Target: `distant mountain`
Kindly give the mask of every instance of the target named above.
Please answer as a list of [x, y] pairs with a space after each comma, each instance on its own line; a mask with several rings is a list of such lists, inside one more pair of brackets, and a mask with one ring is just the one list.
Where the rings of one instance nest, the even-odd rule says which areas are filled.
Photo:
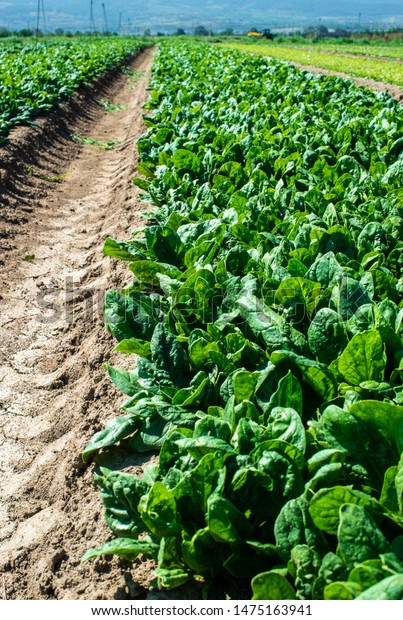
[[[106, 25], [109, 30], [117, 31], [120, 23], [121, 31], [139, 33], [149, 27], [153, 33], [160, 31], [169, 33], [180, 27], [190, 32], [195, 26], [200, 24], [217, 31], [230, 26], [240, 32], [252, 27], [289, 28], [297, 28], [320, 23], [330, 27], [337, 25], [347, 27], [386, 27], [403, 26], [403, 0], [387, 0], [383, 2], [376, 0], [245, 0], [171, 0], [103, 0], [93, 0], [93, 13], [96, 28], [101, 31], [105, 29], [105, 19], [102, 3], [105, 7]], [[43, 0], [45, 21], [41, 10], [40, 17], [40, 28], [44, 29], [44, 20], [47, 31], [62, 28], [66, 30], [90, 30], [90, 0]], [[16, 29], [36, 27], [38, 2], [34, 0], [0, 0], [0, 26]]]

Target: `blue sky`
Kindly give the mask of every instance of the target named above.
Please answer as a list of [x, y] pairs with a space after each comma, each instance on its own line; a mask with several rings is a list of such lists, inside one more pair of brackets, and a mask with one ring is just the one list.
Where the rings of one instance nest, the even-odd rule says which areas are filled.
[[[142, 32], [145, 27], [168, 30], [180, 26], [190, 30], [197, 24], [211, 25], [216, 31], [227, 26], [238, 28], [261, 27], [301, 26], [320, 22], [330, 26], [336, 23], [353, 26], [360, 21], [362, 25], [374, 27], [379, 24], [388, 26], [403, 25], [403, 0], [321, 0], [203, 0], [121, 0], [104, 0], [109, 29], [117, 30], [120, 18], [124, 29]], [[60, 28], [85, 30], [89, 28], [90, 0], [44, 0], [45, 16], [48, 29]], [[0, 25], [15, 29], [29, 26], [34, 27], [36, 23], [37, 0], [0, 0]], [[98, 29], [103, 30], [102, 0], [93, 0], [95, 22]]]

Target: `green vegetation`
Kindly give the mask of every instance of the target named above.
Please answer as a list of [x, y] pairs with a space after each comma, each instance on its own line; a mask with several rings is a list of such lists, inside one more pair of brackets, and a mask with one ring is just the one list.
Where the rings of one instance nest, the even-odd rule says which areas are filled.
[[118, 113], [127, 109], [127, 106], [124, 104], [116, 104], [105, 99], [101, 99], [100, 103], [103, 108], [108, 112], [113, 113]]
[[25, 44], [17, 43], [0, 46], [0, 137], [5, 137], [13, 126], [23, 123], [29, 123], [34, 117], [47, 111], [66, 98], [81, 86], [87, 85], [105, 72], [122, 63], [145, 44], [134, 38], [110, 38], [105, 39], [50, 40], [36, 44]]
[[72, 134], [72, 138], [75, 142], [91, 146], [95, 146], [101, 150], [109, 151], [115, 149], [119, 142], [112, 140], [101, 140], [89, 137], [81, 137], [75, 134]]
[[388, 42], [384, 40], [377, 40], [373, 41], [362, 39], [355, 40], [350, 38], [323, 38], [319, 39], [315, 38], [308, 39], [300, 36], [277, 36], [273, 42], [252, 40], [247, 37], [237, 38], [233, 37], [224, 39], [225, 43], [241, 43], [247, 45], [261, 46], [263, 49], [270, 50], [271, 47], [282, 47], [316, 52], [321, 51], [332, 53], [363, 55], [384, 57], [388, 58], [403, 59], [403, 38]]
[[31, 176], [54, 183], [61, 183], [66, 177], [66, 175], [49, 175], [42, 173], [35, 169], [32, 165], [28, 165], [26, 169], [26, 173], [30, 176]]
[[144, 76], [144, 72], [127, 67], [123, 67], [122, 71], [127, 77], [129, 82], [130, 82], [129, 88], [135, 89], [140, 78]]
[[[321, 43], [316, 44], [315, 46], [307, 44], [303, 46], [295, 46], [300, 49], [304, 49], [318, 51], [324, 51], [328, 53], [333, 53], [363, 55], [387, 58], [403, 59], [403, 43], [399, 46], [379, 46], [357, 45], [345, 45], [347, 44], [340, 45], [336, 41], [331, 44], [324, 45]], [[287, 47], [295, 47], [291, 46], [287, 45]]]
[[327, 53], [327, 52], [291, 47], [271, 45], [248, 45], [236, 43], [231, 43], [230, 46], [240, 51], [245, 51], [286, 61], [299, 63], [303, 65], [309, 65], [337, 72], [342, 72], [357, 77], [367, 78], [403, 87], [403, 71], [402, 64], [392, 60], [388, 61], [370, 58], [352, 57]]
[[[129, 241], [106, 240], [104, 254], [127, 261], [133, 280], [123, 291], [108, 291], [104, 317], [121, 353], [137, 354], [136, 363], [128, 357], [129, 370], [105, 366], [113, 382], [128, 397], [120, 415], [94, 436], [85, 449], [84, 459], [95, 458], [107, 525], [117, 537], [85, 555], [86, 559], [110, 553], [131, 560], [142, 554], [156, 559], [159, 586], [172, 589], [200, 575], [205, 581], [204, 595], [215, 599], [231, 583], [247, 589], [254, 599], [403, 599], [403, 220], [402, 216], [403, 144], [403, 109], [384, 93], [355, 88], [349, 81], [302, 72], [287, 64], [209, 45], [163, 42], [155, 63], [146, 134], [139, 141], [141, 178], [134, 179], [153, 205], [148, 228], [135, 231]], [[116, 470], [116, 462], [129, 464], [135, 453], [160, 450], [158, 464], [147, 465], [142, 476]]]

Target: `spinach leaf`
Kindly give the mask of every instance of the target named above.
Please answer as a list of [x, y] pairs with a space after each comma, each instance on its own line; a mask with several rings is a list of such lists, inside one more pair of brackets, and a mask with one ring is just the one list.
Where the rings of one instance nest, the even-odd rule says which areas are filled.
[[390, 546], [387, 540], [366, 509], [356, 504], [347, 504], [340, 506], [340, 521], [337, 533], [338, 539], [338, 551], [348, 567], [352, 567], [355, 565], [370, 559], [377, 559], [381, 554], [390, 551]]

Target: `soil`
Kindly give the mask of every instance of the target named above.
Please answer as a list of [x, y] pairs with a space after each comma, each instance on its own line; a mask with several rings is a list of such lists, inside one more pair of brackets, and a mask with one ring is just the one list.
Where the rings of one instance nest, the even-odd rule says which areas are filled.
[[[130, 279], [126, 266], [101, 254], [105, 237], [128, 238], [132, 230], [144, 223], [140, 212], [148, 209], [132, 183], [137, 161], [135, 141], [145, 130], [142, 118], [154, 49], [145, 50], [129, 63], [132, 74], [115, 71], [30, 128], [18, 128], [11, 134], [8, 145], [0, 149], [1, 194], [0, 225], [1, 289], [0, 362], [0, 599], [124, 599], [162, 597], [150, 586], [153, 566], [150, 561], [137, 562], [134, 567], [123, 560], [104, 558], [81, 564], [81, 556], [91, 547], [98, 546], [112, 537], [103, 520], [100, 494], [92, 479], [92, 465], [84, 466], [79, 455], [92, 435], [117, 414], [122, 397], [106, 376], [102, 363], [107, 362], [128, 367], [128, 358], [113, 352], [114, 342], [103, 327], [102, 314], [104, 291], [121, 287]], [[113, 113], [102, 108], [103, 99], [119, 106]], [[131, 464], [140, 467], [150, 456], [144, 456]], [[96, 144], [83, 144], [84, 137], [97, 140]], [[185, 591], [181, 598], [194, 597], [194, 593]], [[99, 148], [107, 140], [111, 150]]]

